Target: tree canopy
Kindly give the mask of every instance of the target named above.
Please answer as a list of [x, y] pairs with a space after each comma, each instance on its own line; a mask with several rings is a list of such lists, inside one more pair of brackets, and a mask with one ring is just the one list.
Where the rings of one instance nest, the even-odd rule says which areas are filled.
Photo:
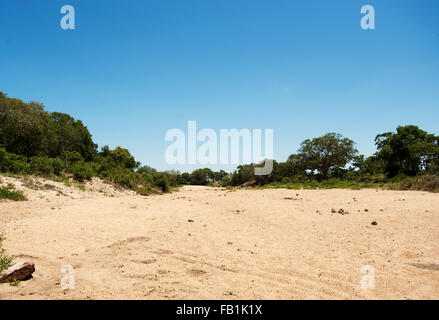
[[324, 136], [303, 141], [298, 153], [298, 157], [303, 164], [305, 169], [309, 170], [312, 172], [318, 172], [320, 177], [324, 179], [328, 178], [328, 174], [344, 167], [358, 155], [358, 150], [354, 147], [354, 143], [351, 139], [346, 138], [339, 134], [333, 133], [329, 133]]
[[377, 135], [375, 140], [377, 148], [376, 157], [383, 161], [384, 170], [390, 178], [402, 173], [410, 176], [414, 176], [423, 171], [429, 172], [433, 171], [437, 171], [439, 163], [439, 137], [422, 130], [419, 127], [412, 125], [406, 126], [398, 126], [395, 133], [389, 132]]

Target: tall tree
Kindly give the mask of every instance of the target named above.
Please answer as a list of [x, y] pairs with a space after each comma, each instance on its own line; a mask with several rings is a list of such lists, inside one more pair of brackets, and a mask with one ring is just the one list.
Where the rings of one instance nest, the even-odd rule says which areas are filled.
[[428, 171], [433, 168], [436, 168], [439, 163], [439, 137], [422, 130], [418, 127], [413, 125], [397, 126], [396, 133], [388, 132], [377, 135], [375, 141], [377, 149], [376, 157], [383, 161], [385, 171], [390, 178], [400, 173], [413, 176], [423, 171]]
[[324, 136], [303, 141], [299, 150], [298, 156], [303, 164], [305, 169], [315, 172], [317, 171], [320, 178], [327, 179], [330, 173], [343, 168], [357, 156], [358, 152], [354, 145], [353, 141], [339, 134], [333, 133], [329, 133]]
[[45, 133], [47, 128], [49, 115], [44, 110], [44, 105], [34, 102], [26, 103], [18, 99], [9, 98], [3, 94], [0, 97], [0, 145], [4, 146], [8, 152], [28, 156], [33, 156], [41, 154], [41, 140]]

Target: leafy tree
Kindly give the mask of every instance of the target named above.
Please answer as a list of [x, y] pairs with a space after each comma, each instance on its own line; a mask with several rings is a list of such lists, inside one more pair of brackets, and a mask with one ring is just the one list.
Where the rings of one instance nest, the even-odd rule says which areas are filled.
[[160, 188], [163, 192], [168, 192], [170, 188], [169, 187], [169, 179], [167, 175], [163, 173], [159, 173], [154, 176], [154, 182], [156, 186]]
[[29, 157], [41, 154], [41, 140], [47, 128], [48, 122], [48, 113], [44, 111], [44, 105], [35, 102], [25, 103], [18, 99], [9, 98], [3, 94], [0, 97], [0, 145], [4, 146], [8, 152], [18, 154], [24, 155]]
[[385, 171], [389, 177], [393, 177], [401, 173], [410, 176], [414, 176], [423, 171], [429, 171], [437, 168], [439, 160], [439, 137], [422, 130], [412, 124], [407, 126], [398, 126], [395, 133], [389, 132], [377, 135], [375, 141], [377, 148], [376, 158], [383, 161]]
[[324, 136], [303, 141], [299, 150], [298, 155], [300, 162], [304, 164], [304, 169], [309, 170], [312, 172], [318, 172], [319, 177], [323, 179], [327, 179], [330, 173], [345, 167], [359, 152], [355, 149], [353, 141], [339, 134], [333, 133], [329, 133]]
[[197, 169], [193, 171], [190, 175], [190, 183], [194, 185], [206, 185], [210, 183], [210, 182], [214, 180], [214, 173], [211, 169], [207, 168], [203, 168], [205, 169]]
[[190, 184], [190, 174], [186, 172], [185, 172], [178, 176], [177, 177], [177, 183], [180, 185], [186, 185]]
[[133, 170], [138, 167], [139, 167], [140, 163], [135, 160], [134, 156], [132, 156], [128, 150], [119, 146], [112, 150], [107, 146], [104, 146], [101, 150], [101, 152], [96, 156], [95, 160], [102, 165], [104, 170], [109, 170], [118, 167]]
[[57, 157], [66, 152], [78, 152], [85, 161], [90, 161], [96, 153], [97, 146], [93, 143], [91, 135], [87, 128], [83, 125], [82, 121], [73, 119], [72, 117], [67, 114], [55, 112], [50, 114], [48, 121], [47, 130], [44, 135], [42, 141], [43, 153], [51, 157]]
[[256, 183], [255, 169], [255, 165], [253, 164], [249, 164], [251, 165], [240, 165], [238, 166], [236, 171], [232, 174], [231, 179], [231, 185], [236, 186], [241, 185], [245, 183], [250, 182], [250, 184]]

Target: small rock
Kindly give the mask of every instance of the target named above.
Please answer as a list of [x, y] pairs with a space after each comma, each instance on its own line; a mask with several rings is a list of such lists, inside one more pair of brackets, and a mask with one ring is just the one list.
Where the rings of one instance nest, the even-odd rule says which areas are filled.
[[345, 213], [344, 208], [343, 210], [342, 208], [338, 210], [338, 213], [343, 214]]
[[188, 222], [194, 222], [194, 220], [188, 219]]
[[370, 224], [376, 226], [378, 224], [376, 223], [378, 222], [374, 221]]
[[364, 209], [365, 213], [366, 212], [370, 211], [368, 209]]
[[333, 209], [332, 208], [331, 213], [336, 213], [336, 211], [337, 210]]

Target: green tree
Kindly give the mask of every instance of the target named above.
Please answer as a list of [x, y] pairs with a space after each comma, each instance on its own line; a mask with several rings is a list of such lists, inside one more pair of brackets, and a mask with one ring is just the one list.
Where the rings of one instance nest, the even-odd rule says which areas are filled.
[[406, 126], [398, 126], [395, 133], [389, 132], [377, 135], [375, 141], [377, 148], [376, 158], [384, 162], [384, 170], [390, 178], [400, 173], [411, 176], [415, 176], [422, 171], [428, 172], [436, 168], [439, 162], [439, 137], [422, 130], [419, 127], [412, 125]]
[[134, 156], [132, 156], [128, 150], [119, 146], [112, 150], [107, 146], [103, 146], [98, 154], [95, 159], [99, 163], [101, 164], [104, 170], [110, 170], [116, 168], [124, 168], [128, 169], [133, 170], [140, 166], [140, 163], [135, 160]]
[[353, 141], [339, 134], [333, 133], [329, 133], [324, 136], [303, 141], [299, 150], [298, 155], [300, 162], [304, 164], [304, 169], [309, 170], [314, 173], [317, 172], [319, 177], [322, 179], [327, 179], [330, 173], [343, 168], [357, 156], [358, 152], [354, 146], [355, 145]]
[[3, 94], [0, 97], [0, 145], [4, 146], [8, 152], [27, 156], [28, 157], [39, 155], [41, 154], [41, 142], [47, 128], [49, 115], [44, 110], [44, 105], [34, 102], [26, 103], [18, 99], [9, 98]]
[[212, 170], [208, 168], [203, 168], [205, 169], [197, 169], [193, 171], [190, 175], [190, 183], [193, 185], [206, 185], [210, 183], [214, 178], [214, 174]]
[[92, 137], [90, 133], [80, 120], [76, 120], [67, 114], [52, 112], [48, 120], [47, 129], [42, 139], [42, 146], [44, 154], [45, 154], [51, 157], [58, 157], [67, 152], [78, 152], [81, 156], [81, 157], [87, 161], [91, 161], [96, 153], [96, 144], [92, 141]]

